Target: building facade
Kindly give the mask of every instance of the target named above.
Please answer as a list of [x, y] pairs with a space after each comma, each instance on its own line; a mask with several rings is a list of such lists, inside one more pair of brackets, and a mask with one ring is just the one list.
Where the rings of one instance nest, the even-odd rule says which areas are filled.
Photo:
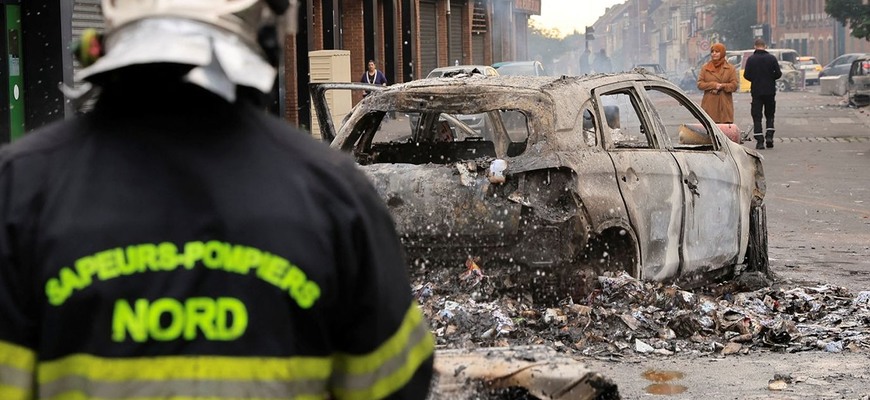
[[757, 5], [758, 23], [763, 26], [769, 27], [769, 41], [772, 47], [789, 48], [796, 50], [799, 54], [815, 56], [822, 65], [826, 64], [838, 56], [847, 53], [861, 53], [870, 52], [870, 41], [853, 37], [850, 29], [827, 15], [825, 11], [825, 0], [759, 0]]
[[[636, 63], [658, 63], [668, 71], [679, 72], [692, 66], [709, 52], [709, 45], [723, 39], [712, 29], [716, 11], [715, 2], [708, 0], [626, 0], [622, 3], [612, 6], [593, 25], [596, 33], [595, 54], [599, 48], [604, 48], [611, 57], [615, 69], [628, 69]], [[754, 36], [764, 38], [771, 48], [792, 48], [802, 55], [814, 56], [824, 65], [841, 54], [870, 52], [870, 41], [851, 36], [851, 30], [827, 15], [824, 11], [826, 0], [757, 0], [754, 4], [757, 8], [757, 24], [745, 28], [752, 31]], [[750, 42], [745, 48], [752, 47]]]
[[[423, 76], [436, 67], [457, 64], [490, 64], [500, 61], [528, 59], [528, 20], [531, 15], [540, 15], [541, 0], [299, 0], [299, 33], [286, 38], [284, 60], [275, 109], [288, 120], [304, 128], [310, 126], [310, 108], [308, 55], [311, 50], [350, 50], [352, 80], [363, 75], [367, 60], [374, 59], [390, 83], [406, 82]], [[0, 65], [0, 75], [8, 88], [0, 97], [0, 142], [8, 142], [28, 131], [76, 113], [59, 90], [60, 84], [76, 88], [73, 78], [78, 66], [68, 47], [87, 28], [103, 29], [99, 0], [0, 0], [0, 27], [5, 34], [0, 49], [8, 61]]]

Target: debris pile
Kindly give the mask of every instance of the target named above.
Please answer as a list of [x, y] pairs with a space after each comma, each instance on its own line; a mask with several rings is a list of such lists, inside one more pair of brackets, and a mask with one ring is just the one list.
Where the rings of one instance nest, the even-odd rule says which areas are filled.
[[499, 294], [486, 288], [492, 284], [477, 264], [472, 262], [467, 272], [460, 277], [455, 274], [416, 276], [413, 291], [430, 323], [441, 349], [545, 345], [562, 352], [609, 359], [633, 353], [667, 355], [686, 353], [746, 354], [752, 350], [795, 352], [818, 350], [830, 352], [857, 352], [870, 350], [870, 290], [853, 295], [845, 288], [828, 285], [809, 287], [779, 287], [775, 285], [752, 291], [734, 291], [740, 285], [724, 285], [690, 292], [673, 285], [640, 281], [624, 273], [598, 277], [589, 295], [581, 299], [568, 298], [553, 304], [536, 304], [534, 295], [517, 286], [508, 292]]

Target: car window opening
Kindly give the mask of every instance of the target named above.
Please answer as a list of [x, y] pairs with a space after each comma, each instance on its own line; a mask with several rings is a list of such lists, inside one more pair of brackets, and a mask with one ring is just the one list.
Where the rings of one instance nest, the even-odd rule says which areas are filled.
[[358, 121], [354, 129], [360, 131], [354, 152], [358, 162], [362, 164], [393, 163], [424, 164], [428, 163], [443, 164], [487, 158], [516, 157], [525, 151], [529, 133], [528, 121], [524, 113], [517, 110], [494, 110], [471, 114], [427, 110], [423, 111], [397, 111], [373, 113]]
[[649, 130], [639, 115], [637, 102], [632, 93], [628, 92], [615, 92], [605, 94], [601, 96], [606, 125], [604, 131], [616, 148], [652, 148], [648, 135]]
[[660, 121], [661, 125], [659, 129], [663, 130], [674, 148], [680, 150], [710, 151], [715, 150], [715, 137], [704, 122], [703, 118], [693, 113], [691, 109], [671, 92], [659, 87], [647, 87], [646, 93], [650, 102], [651, 112], [658, 117], [653, 120]]

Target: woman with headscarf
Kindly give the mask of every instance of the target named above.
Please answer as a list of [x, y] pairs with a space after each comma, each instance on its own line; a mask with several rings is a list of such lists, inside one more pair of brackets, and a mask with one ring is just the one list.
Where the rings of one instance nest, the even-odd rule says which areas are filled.
[[736, 69], [725, 59], [726, 47], [720, 43], [716, 43], [711, 46], [711, 60], [704, 64], [698, 77], [697, 84], [698, 89], [704, 92], [701, 104], [702, 107], [716, 123], [734, 123], [734, 112], [732, 94], [738, 87]]

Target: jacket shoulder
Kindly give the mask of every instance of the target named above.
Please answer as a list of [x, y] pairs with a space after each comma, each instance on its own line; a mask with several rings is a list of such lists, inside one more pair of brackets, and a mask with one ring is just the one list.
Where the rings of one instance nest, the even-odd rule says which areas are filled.
[[19, 159], [34, 155], [49, 153], [66, 146], [71, 142], [83, 136], [86, 130], [82, 128], [85, 123], [84, 118], [79, 117], [70, 120], [58, 121], [41, 128], [26, 133], [24, 137], [12, 143], [3, 146], [0, 150], [0, 164], [4, 167], [9, 163]]
[[275, 144], [287, 154], [287, 161], [291, 160], [295, 163], [301, 163], [321, 177], [332, 180], [345, 180], [349, 178], [354, 182], [358, 178], [354, 175], [364, 178], [363, 174], [356, 166], [355, 162], [350, 155], [331, 148], [324, 142], [318, 140], [305, 131], [298, 128], [277, 117], [263, 113], [258, 113], [257, 123], [264, 127], [265, 132]]

